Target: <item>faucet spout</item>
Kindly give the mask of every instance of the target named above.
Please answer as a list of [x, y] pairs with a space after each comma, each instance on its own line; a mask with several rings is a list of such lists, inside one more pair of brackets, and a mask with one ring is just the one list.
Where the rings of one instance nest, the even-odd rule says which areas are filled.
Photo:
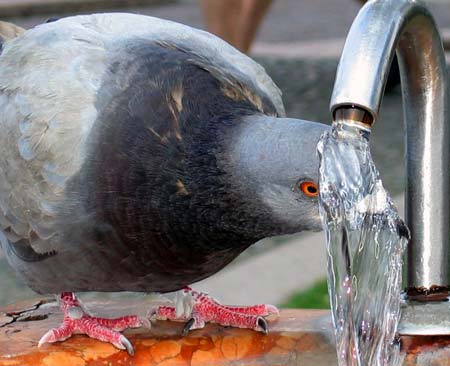
[[406, 134], [406, 169], [407, 173], [406, 196], [406, 220], [411, 232], [411, 240], [408, 246], [407, 286], [411, 288], [424, 289], [426, 293], [436, 288], [444, 289], [445, 298], [448, 294], [448, 253], [450, 234], [449, 208], [450, 198], [450, 148], [449, 109], [447, 87], [448, 80], [444, 53], [440, 36], [431, 14], [421, 2], [414, 0], [371, 0], [361, 9], [349, 32], [340, 61], [331, 101], [331, 109], [334, 120], [347, 120], [371, 126], [377, 119], [389, 69], [396, 50], [400, 67]]

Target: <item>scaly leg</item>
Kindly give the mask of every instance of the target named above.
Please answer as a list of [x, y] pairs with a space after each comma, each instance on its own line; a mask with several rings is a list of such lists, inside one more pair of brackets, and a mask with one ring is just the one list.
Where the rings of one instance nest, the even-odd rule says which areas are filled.
[[143, 326], [151, 327], [148, 320], [139, 318], [133, 315], [112, 319], [93, 317], [86, 313], [73, 293], [65, 292], [60, 295], [60, 307], [64, 314], [64, 318], [60, 327], [49, 330], [40, 340], [38, 346], [39, 347], [46, 343], [51, 343], [68, 339], [72, 334], [77, 333], [85, 334], [92, 338], [111, 343], [116, 347], [120, 349], [126, 349], [131, 356], [135, 353], [129, 340], [119, 332], [128, 328], [135, 328]]
[[180, 321], [187, 321], [183, 331], [184, 334], [190, 330], [203, 328], [207, 322], [214, 322], [224, 326], [229, 326], [243, 328], [248, 328], [267, 333], [268, 331], [267, 321], [264, 317], [274, 314], [279, 315], [278, 309], [272, 305], [258, 305], [245, 307], [239, 306], [229, 306], [220, 304], [210, 296], [187, 287], [182, 290], [183, 298], [177, 300], [175, 306], [160, 306], [150, 314], [151, 319]]

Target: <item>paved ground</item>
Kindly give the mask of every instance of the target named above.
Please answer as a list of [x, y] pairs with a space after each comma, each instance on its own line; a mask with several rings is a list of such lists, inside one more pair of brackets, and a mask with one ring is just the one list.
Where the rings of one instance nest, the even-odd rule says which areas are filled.
[[[254, 55], [264, 66], [284, 93], [284, 100], [288, 116], [318, 121], [327, 122], [331, 119], [328, 108], [336, 67], [344, 38], [352, 21], [358, 10], [358, 4], [351, 0], [277, 0], [266, 18], [254, 47]], [[197, 288], [207, 290], [227, 302], [245, 303], [260, 302], [280, 303], [294, 290], [306, 287], [325, 275], [325, 256], [323, 234], [303, 235], [283, 240], [268, 240], [252, 248], [233, 264], [219, 274], [200, 284]], [[374, 131], [372, 141], [372, 151], [387, 187], [395, 195], [401, 194], [404, 185], [402, 108], [400, 90], [395, 90], [384, 98], [380, 121]], [[132, 11], [179, 21], [198, 27], [202, 27], [201, 15], [196, 0], [182, 0], [173, 5], [134, 7]], [[4, 258], [0, 258], [0, 305], [12, 301], [29, 296], [31, 292], [21, 285], [6, 266]], [[431, 6], [441, 27], [445, 29], [450, 29], [450, 5], [439, 1], [432, 1]], [[7, 19], [25, 27], [30, 27], [40, 23], [53, 14], [43, 14], [25, 18], [13, 18]], [[0, 5], [8, 1], [0, 0]]]
[[60, 13], [64, 10], [64, 13], [83, 12], [89, 12], [100, 11], [106, 8], [118, 7], [125, 8], [129, 8], [135, 6], [146, 6], [158, 4], [167, 4], [176, 0], [89, 0], [6, 0], [0, 0], [0, 14], [3, 19], [7, 18], [55, 13]]
[[[353, 0], [275, 0], [261, 27], [257, 40], [259, 42], [292, 42], [341, 38], [345, 37], [351, 23], [359, 9], [359, 3]], [[203, 24], [201, 15], [197, 0], [178, 0], [175, 4], [166, 0], [122, 0], [122, 3], [135, 4], [141, 2], [171, 3], [167, 5], [132, 7], [126, 10], [173, 20], [197, 27], [202, 28]], [[450, 27], [450, 3], [446, 0], [427, 1], [440, 27]], [[11, 20], [28, 27], [40, 23], [51, 15], [60, 15], [53, 12], [49, 14], [38, 15], [24, 19], [13, 18]], [[47, 2], [54, 3], [59, 1], [71, 3], [75, 2], [82, 3], [82, 0], [44, 0], [0, 0], [0, 5], [11, 3], [38, 3]], [[103, 7], [108, 10], [121, 11], [117, 8]], [[103, 0], [85, 0], [95, 3]]]
[[[359, 7], [356, 1], [350, 0], [335, 0], [331, 1], [323, 0], [276, 0], [261, 27], [257, 40], [270, 42], [291, 41], [331, 38], [344, 36]], [[179, 0], [175, 4], [149, 7], [143, 6], [130, 9], [131, 11], [177, 21], [196, 27], [202, 28], [203, 24], [200, 10], [197, 0]], [[52, 13], [43, 15], [38, 15], [25, 19], [19, 19], [18, 23], [30, 26], [40, 23], [50, 15], [59, 15]], [[115, 11], [120, 9], [106, 9]]]

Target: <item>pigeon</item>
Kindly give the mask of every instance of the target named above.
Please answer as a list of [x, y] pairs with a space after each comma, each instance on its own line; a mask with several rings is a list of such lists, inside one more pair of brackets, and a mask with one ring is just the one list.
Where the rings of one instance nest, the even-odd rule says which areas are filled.
[[[318, 159], [315, 148], [321, 135], [330, 128], [323, 124], [285, 117], [280, 91], [260, 65], [225, 42], [206, 32], [173, 22], [147, 16], [123, 13], [104, 13], [56, 19], [25, 31], [2, 22], [0, 30], [0, 242], [9, 263], [28, 286], [39, 294], [57, 294], [64, 317], [60, 327], [49, 330], [39, 341], [39, 345], [65, 340], [74, 333], [83, 333], [133, 353], [132, 345], [120, 331], [130, 327], [148, 326], [149, 319], [164, 319], [187, 322], [183, 331], [200, 328], [209, 322], [267, 332], [266, 316], [278, 313], [275, 306], [265, 304], [245, 307], [223, 305], [208, 295], [193, 290], [189, 285], [215, 274], [251, 245], [263, 238], [309, 230], [321, 230], [318, 202]], [[97, 318], [89, 315], [75, 295], [79, 291], [117, 292], [125, 291], [166, 293], [180, 291], [180, 300], [171, 306], [158, 306], [145, 320], [131, 314], [117, 319]]]

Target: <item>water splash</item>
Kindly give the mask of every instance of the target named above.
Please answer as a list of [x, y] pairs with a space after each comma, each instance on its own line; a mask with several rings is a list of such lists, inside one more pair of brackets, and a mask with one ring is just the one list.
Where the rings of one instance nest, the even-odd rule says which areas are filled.
[[328, 271], [329, 292], [336, 337], [339, 366], [385, 366], [398, 364], [399, 346], [396, 336], [397, 327], [400, 316], [400, 294], [402, 263], [402, 255], [409, 236], [408, 229], [399, 217], [391, 199], [383, 187], [379, 174], [371, 158], [369, 146], [370, 130], [352, 123], [334, 123], [331, 131], [323, 136], [318, 146], [321, 161], [320, 170], [320, 208], [327, 235]]

